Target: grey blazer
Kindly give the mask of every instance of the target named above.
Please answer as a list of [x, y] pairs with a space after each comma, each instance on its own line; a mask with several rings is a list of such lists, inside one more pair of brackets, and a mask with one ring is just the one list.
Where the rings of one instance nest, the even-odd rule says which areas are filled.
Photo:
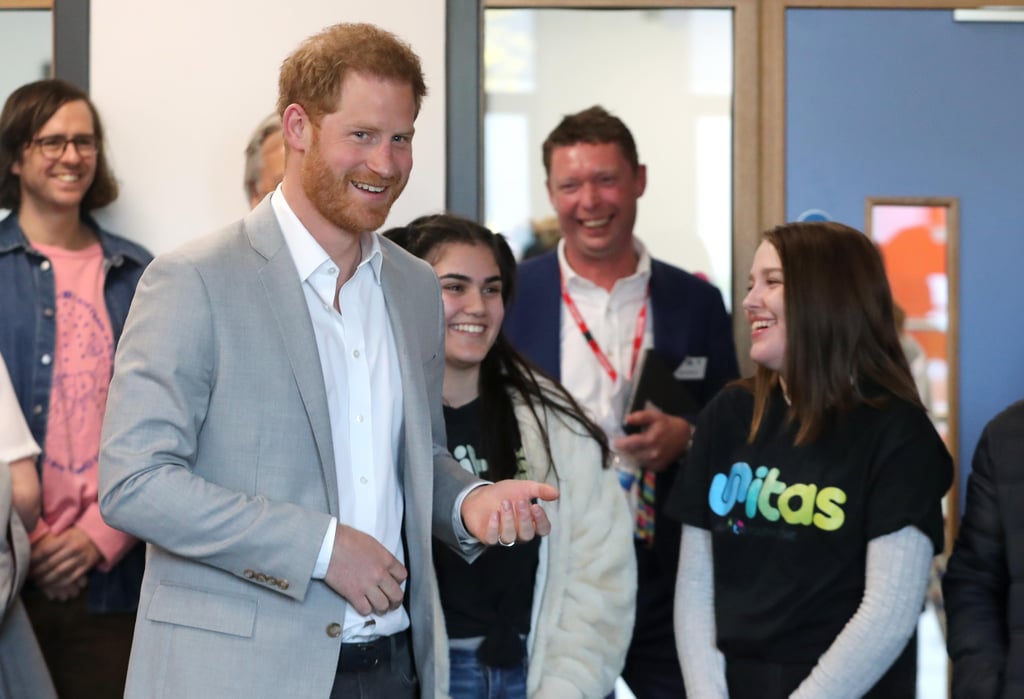
[[0, 540], [0, 647], [0, 699], [16, 699], [22, 697], [43, 699], [56, 698], [56, 693], [27, 615], [18, 594], [26, 578], [29, 567], [30, 547], [27, 535], [20, 519], [12, 506], [12, 485], [10, 471], [6, 462], [0, 460], [0, 522], [4, 527], [4, 533]]
[[[344, 618], [346, 601], [311, 575], [331, 514], [338, 515], [338, 491], [326, 397], [317, 347], [297, 272], [267, 198], [243, 220], [153, 261], [141, 279], [116, 356], [101, 444], [100, 503], [106, 521], [149, 543], [125, 697], [329, 697], [342, 640], [331, 633]], [[423, 696], [434, 696], [434, 620], [438, 614], [431, 551], [431, 532], [457, 548], [451, 520], [456, 497], [472, 480], [446, 451], [440, 395], [444, 369], [443, 318], [438, 281], [430, 268], [383, 238], [382, 287], [398, 351], [404, 403], [403, 425], [398, 466], [405, 497], [404, 531], [410, 576], [407, 588], [415, 659]]]

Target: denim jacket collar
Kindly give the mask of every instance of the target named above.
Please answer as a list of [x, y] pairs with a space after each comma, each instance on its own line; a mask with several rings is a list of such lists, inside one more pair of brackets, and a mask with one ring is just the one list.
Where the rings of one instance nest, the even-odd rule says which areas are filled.
[[[82, 214], [82, 220], [97, 234], [104, 256], [110, 266], [119, 267], [126, 259], [140, 266], [144, 266], [148, 263], [149, 259], [143, 256], [135, 245], [112, 235], [100, 227], [98, 223], [89, 214]], [[31, 245], [20, 226], [16, 209], [0, 222], [0, 255], [19, 249], [27, 250], [31, 249]]]

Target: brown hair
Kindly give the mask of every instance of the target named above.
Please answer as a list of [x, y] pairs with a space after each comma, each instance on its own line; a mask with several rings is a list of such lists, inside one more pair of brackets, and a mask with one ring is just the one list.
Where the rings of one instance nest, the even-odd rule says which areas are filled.
[[305, 40], [282, 64], [279, 79], [278, 113], [283, 115], [285, 109], [292, 103], [301, 105], [315, 122], [325, 115], [337, 110], [343, 81], [349, 70], [377, 77], [408, 83], [412, 87], [417, 115], [427, 90], [419, 58], [409, 45], [391, 33], [370, 24], [345, 23], [332, 26]]
[[86, 212], [103, 207], [113, 202], [118, 197], [118, 187], [106, 158], [102, 124], [97, 111], [85, 92], [75, 85], [59, 79], [48, 79], [22, 85], [9, 96], [0, 115], [0, 208], [19, 209], [21, 193], [20, 177], [11, 172], [12, 166], [20, 161], [26, 148], [45, 125], [64, 104], [77, 101], [85, 102], [91, 113], [98, 146], [96, 170], [93, 182], [85, 194], [80, 206], [81, 211]]
[[[786, 329], [786, 348], [783, 373], [790, 418], [798, 424], [795, 445], [812, 443], [835, 416], [862, 403], [880, 407], [890, 395], [920, 406], [920, 400], [896, 332], [893, 301], [880, 251], [864, 234], [850, 227], [834, 222], [787, 223], [764, 233], [763, 239], [775, 247], [783, 268]], [[759, 365], [755, 376], [742, 382], [754, 392], [754, 412], [749, 438], [752, 443], [763, 421], [771, 389], [779, 382], [779, 374]]]
[[639, 161], [635, 141], [629, 129], [622, 120], [606, 111], [603, 107], [596, 105], [575, 114], [566, 115], [545, 140], [542, 147], [543, 162], [546, 174], [550, 174], [551, 154], [556, 147], [569, 146], [580, 143], [597, 144], [616, 143], [634, 171], [639, 170]]

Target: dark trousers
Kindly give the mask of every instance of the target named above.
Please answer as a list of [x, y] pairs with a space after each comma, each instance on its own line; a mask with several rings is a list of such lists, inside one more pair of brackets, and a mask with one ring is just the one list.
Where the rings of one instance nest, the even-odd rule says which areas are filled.
[[623, 679], [638, 699], [681, 699], [685, 697], [682, 674], [677, 654], [673, 626], [673, 607], [676, 571], [666, 566], [659, 552], [638, 544], [636, 550], [638, 569], [637, 613], [633, 635], [622, 674]]
[[375, 699], [383, 697], [398, 699], [415, 699], [418, 695], [418, 685], [411, 650], [411, 635], [408, 630], [367, 644], [343, 644], [339, 659], [338, 670], [329, 699]]
[[49, 600], [34, 586], [28, 583], [22, 591], [22, 598], [59, 697], [63, 699], [119, 699], [123, 698], [135, 620], [135, 612], [124, 612], [95, 614], [87, 612], [87, 591], [83, 590], [76, 598], [63, 602]]
[[[775, 663], [726, 657], [726, 676], [730, 699], [786, 699], [812, 671], [815, 663]], [[913, 699], [916, 695], [916, 654], [917, 646], [915, 634], [892, 666], [873, 688], [863, 696], [867, 699]]]

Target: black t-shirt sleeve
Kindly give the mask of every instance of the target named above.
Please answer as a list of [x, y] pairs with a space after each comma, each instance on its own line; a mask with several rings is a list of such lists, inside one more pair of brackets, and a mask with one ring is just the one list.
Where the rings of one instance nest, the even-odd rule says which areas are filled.
[[944, 531], [941, 504], [942, 497], [951, 485], [953, 471], [952, 460], [944, 444], [924, 411], [901, 401], [894, 401], [886, 410], [887, 424], [880, 440], [876, 456], [870, 465], [865, 523], [866, 535], [868, 540], [897, 531], [909, 525], [917, 527], [931, 539], [937, 553], [944, 547]]
[[706, 529], [710, 527], [707, 495], [709, 491], [713, 444], [715, 439], [728, 438], [721, 430], [723, 417], [732, 414], [727, 405], [735, 398], [735, 388], [726, 388], [705, 407], [697, 418], [692, 445], [682, 461], [681, 466], [665, 505], [665, 511], [668, 516], [684, 524]]

